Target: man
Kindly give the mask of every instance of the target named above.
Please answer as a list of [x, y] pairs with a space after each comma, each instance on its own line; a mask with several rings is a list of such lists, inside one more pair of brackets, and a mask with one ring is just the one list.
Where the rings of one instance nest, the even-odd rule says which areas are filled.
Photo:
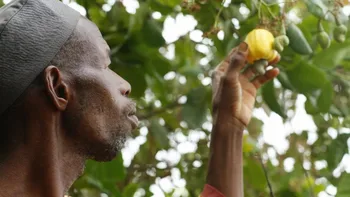
[[[99, 161], [108, 161], [113, 159], [122, 147], [126, 137], [137, 125], [137, 119], [135, 115], [135, 105], [128, 97], [131, 90], [130, 84], [109, 69], [109, 47], [94, 24], [57, 0], [15, 0], [0, 9], [0, 138], [1, 142], [0, 157], [0, 197], [47, 197], [62, 197], [74, 181], [82, 174], [85, 161], [90, 158]], [[213, 97], [214, 117], [210, 161], [207, 180], [202, 196], [214, 196], [243, 197], [242, 160], [242, 141], [243, 129], [249, 122], [254, 104], [257, 88], [278, 75], [278, 69], [271, 70], [250, 82], [255, 73], [250, 69], [240, 72], [245, 65], [248, 52], [248, 45], [242, 42], [216, 69], [213, 76]]]

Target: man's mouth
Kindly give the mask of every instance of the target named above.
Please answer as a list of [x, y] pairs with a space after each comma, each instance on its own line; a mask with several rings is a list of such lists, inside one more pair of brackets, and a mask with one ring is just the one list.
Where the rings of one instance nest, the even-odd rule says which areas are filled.
[[135, 129], [136, 129], [139, 123], [138, 119], [136, 115], [136, 108], [134, 108], [133, 110], [132, 108], [132, 112], [131, 110], [128, 115], [128, 119], [132, 122], [132, 128]]

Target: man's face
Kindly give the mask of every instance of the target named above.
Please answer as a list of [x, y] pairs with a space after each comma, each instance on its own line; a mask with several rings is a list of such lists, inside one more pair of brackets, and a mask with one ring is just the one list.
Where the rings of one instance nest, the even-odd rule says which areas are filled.
[[78, 28], [82, 28], [85, 38], [91, 42], [89, 48], [84, 57], [83, 63], [80, 67], [78, 73], [73, 73], [74, 77], [72, 84], [73, 90], [71, 101], [68, 103], [68, 107], [64, 115], [64, 124], [67, 128], [69, 137], [82, 153], [93, 159], [100, 161], [107, 161], [113, 159], [122, 147], [127, 136], [137, 125], [137, 119], [135, 115], [135, 104], [127, 97], [130, 92], [130, 84], [119, 76], [108, 67], [110, 63], [109, 52], [109, 47], [103, 39], [98, 29], [90, 22], [86, 20], [80, 20], [78, 24]]

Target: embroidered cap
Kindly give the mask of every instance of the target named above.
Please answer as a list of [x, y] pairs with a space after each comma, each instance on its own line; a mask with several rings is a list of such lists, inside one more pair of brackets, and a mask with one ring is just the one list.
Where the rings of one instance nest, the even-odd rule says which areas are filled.
[[47, 67], [49, 63], [56, 55], [72, 33], [79, 19], [80, 13], [57, 0], [14, 0], [0, 8], [0, 115], [15, 102], [15, 101], [26, 89], [41, 72]]

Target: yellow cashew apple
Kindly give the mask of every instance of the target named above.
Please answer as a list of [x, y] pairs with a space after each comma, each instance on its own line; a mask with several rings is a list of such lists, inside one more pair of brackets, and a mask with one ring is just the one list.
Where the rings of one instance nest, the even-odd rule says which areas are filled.
[[249, 53], [247, 58], [248, 62], [248, 63], [252, 64], [256, 61], [261, 60], [268, 60], [266, 61], [271, 62], [274, 61], [276, 57], [277, 58], [279, 54], [278, 53], [274, 48], [275, 43], [275, 39], [273, 35], [269, 30], [257, 28], [248, 33], [248, 34], [245, 40], [249, 47]]

